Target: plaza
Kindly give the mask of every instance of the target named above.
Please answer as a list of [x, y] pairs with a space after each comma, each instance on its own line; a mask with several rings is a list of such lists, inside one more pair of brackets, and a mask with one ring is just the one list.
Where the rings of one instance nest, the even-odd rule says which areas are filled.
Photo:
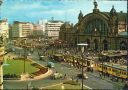
[[[23, 18], [21, 17], [19, 20], [15, 18], [12, 23], [8, 23], [8, 19], [0, 20], [0, 69], [0, 89], [10, 89], [15, 90], [15, 89], [35, 90], [33, 89], [42, 90], [70, 90], [74, 89], [83, 90], [91, 90], [96, 89], [100, 90], [104, 89], [117, 90], [127, 90], [128, 88], [128, 42], [127, 19], [127, 13], [119, 10], [116, 6], [115, 1], [113, 5], [106, 10], [108, 11], [104, 11], [105, 4], [102, 5], [100, 1], [93, 0], [90, 4], [89, 1], [87, 3], [91, 5], [83, 5], [80, 0], [78, 7], [76, 3], [70, 2], [71, 6], [65, 2], [63, 2], [65, 6], [58, 6], [63, 8], [68, 7], [75, 8], [74, 11], [68, 9], [68, 12], [64, 11], [67, 15], [69, 20], [71, 19], [73, 20], [78, 19], [74, 24], [62, 19], [63, 21], [52, 18], [46, 22], [42, 22], [41, 20], [37, 23], [31, 21], [34, 15], [38, 18], [36, 13], [31, 17], [24, 16], [24, 11], [28, 10], [27, 15], [33, 10], [37, 9], [46, 9], [46, 10], [52, 6], [46, 7], [44, 3], [39, 2], [33, 5], [34, 9], [29, 5], [23, 8], [24, 10], [21, 15], [25, 17]], [[57, 15], [61, 18], [63, 17], [67, 18], [67, 16], [62, 13], [60, 7], [58, 13], [53, 12], [56, 10], [53, 10], [49, 17], [53, 15]], [[3, 8], [9, 2], [0, 0], [0, 6], [4, 4]], [[42, 16], [49, 18], [45, 14], [50, 12], [43, 12]], [[19, 1], [17, 4], [20, 6], [18, 3], [20, 2], [22, 7], [23, 2]], [[37, 6], [39, 5], [44, 5], [44, 7], [40, 6], [39, 8]], [[79, 8], [80, 10], [76, 9], [80, 7], [84, 6], [84, 8]], [[26, 17], [29, 22], [23, 19]], [[75, 13], [74, 18], [71, 13]], [[62, 5], [61, 0], [58, 4]], [[19, 7], [14, 9], [18, 11]], [[71, 16], [67, 14], [70, 12]], [[52, 2], [47, 4], [53, 4]], [[88, 7], [88, 10], [85, 9]]]
[[[27, 85], [28, 84], [31, 82], [31, 86], [30, 84], [29, 88], [35, 87], [45, 89], [47, 86], [48, 88], [46, 89], [55, 88], [61, 88], [61, 85], [60, 86], [58, 84], [61, 84], [64, 82], [68, 80], [70, 80], [77, 81], [77, 79], [80, 85], [81, 83], [81, 79], [77, 77], [78, 76], [76, 75], [81, 73], [81, 63], [79, 60], [77, 64], [77, 60], [81, 59], [80, 58], [80, 52], [74, 54], [71, 49], [67, 48], [68, 50], [68, 52], [64, 53], [66, 51], [62, 48], [58, 48], [60, 49], [54, 47], [54, 50], [51, 50], [49, 46], [49, 49], [43, 53], [41, 55], [41, 56], [45, 56], [41, 59], [40, 58], [40, 54], [38, 54], [39, 52], [43, 52], [44, 48], [43, 50], [37, 48], [33, 49], [33, 51], [29, 57], [30, 57], [35, 61], [38, 63], [44, 65], [42, 66], [47, 66], [48, 62], [53, 62], [54, 64], [54, 68], [52, 68], [53, 72], [56, 73], [61, 73], [64, 77], [66, 73], [66, 77], [64, 80], [63, 78], [57, 79], [51, 79], [51, 76], [41, 79], [33, 81], [28, 81], [18, 82], [5, 81], [4, 88], [10, 89], [13, 85], [13, 89], [18, 89], [19, 87], [25, 89], [23, 88], [28, 88]], [[86, 73], [88, 77], [88, 79], [85, 79], [84, 82], [85, 87], [84, 88], [88, 87], [94, 89], [109, 89], [121, 89], [125, 83], [125, 81], [122, 82], [121, 80], [117, 81], [112, 80], [111, 77], [103, 76], [102, 76], [94, 69], [93, 68], [93, 73], [88, 67], [88, 71], [86, 68], [87, 68], [86, 65], [87, 65], [85, 62], [84, 67], [85, 65], [84, 71], [85, 69], [84, 73]], [[91, 63], [89, 62], [90, 63], [89, 66], [93, 64], [94, 64], [94, 60], [96, 63], [98, 59], [98, 54], [91, 52], [89, 52], [88, 55], [88, 60], [91, 60]], [[24, 50], [15, 46], [15, 52], [19, 57], [19, 53], [17, 52], [21, 52], [25, 51]], [[59, 60], [58, 62], [57, 58], [55, 60], [54, 56], [60, 57], [58, 58]], [[72, 86], [71, 87], [79, 88], [82, 87], [78, 85], [78, 87]], [[30, 50], [32, 49], [28, 49], [28, 52], [32, 51]], [[53, 86], [57, 84], [58, 85], [58, 86]], [[74, 58], [72, 56], [73, 54]], [[66, 58], [65, 59], [65, 60], [62, 59]], [[21, 53], [23, 54], [25, 53]], [[21, 84], [22, 82], [22, 86]]]

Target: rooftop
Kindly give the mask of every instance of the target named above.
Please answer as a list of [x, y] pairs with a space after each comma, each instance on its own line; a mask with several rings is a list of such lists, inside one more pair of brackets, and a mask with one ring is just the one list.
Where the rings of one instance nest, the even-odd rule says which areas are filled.
[[[121, 10], [121, 12], [117, 12], [118, 20], [121, 21], [126, 21], [127, 15], [127, 13], [123, 13]], [[111, 16], [110, 15], [110, 12], [100, 12], [102, 13], [107, 17]]]
[[50, 20], [47, 22], [56, 23], [60, 23], [58, 22], [63, 23], [65, 23], [63, 21], [59, 20]]
[[117, 64], [110, 63], [112, 64], [108, 63], [104, 63], [104, 65], [118, 69], [125, 70], [126, 72], [127, 68], [127, 67], [123, 65]]
[[18, 21], [14, 21], [14, 24], [20, 24], [18, 23], [26, 24], [31, 22], [24, 22]]

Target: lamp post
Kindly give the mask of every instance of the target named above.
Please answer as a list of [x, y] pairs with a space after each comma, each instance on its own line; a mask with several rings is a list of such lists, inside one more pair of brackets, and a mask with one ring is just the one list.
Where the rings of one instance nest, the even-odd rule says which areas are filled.
[[[128, 39], [127, 39], [127, 56], [126, 56], [126, 61], [127, 61], [127, 84], [128, 84]], [[128, 31], [127, 31], [127, 35], [128, 35]], [[127, 37], [128, 37], [128, 36]]]
[[83, 90], [83, 77], [84, 79], [83, 75], [84, 77], [83, 72], [84, 72], [83, 69], [83, 56], [84, 50], [84, 46], [87, 46], [89, 44], [85, 43], [81, 43], [76, 45], [81, 46], [81, 51], [82, 63], [82, 90]]
[[106, 54], [101, 52], [103, 51], [100, 49], [99, 56], [99, 60], [102, 64], [102, 76], [103, 74], [103, 59], [105, 58], [103, 58]]
[[25, 65], [26, 53], [26, 47], [24, 47], [24, 74], [25, 72]]
[[25, 39], [24, 51], [24, 74], [26, 72], [25, 70], [25, 66], [26, 62], [25, 64], [25, 59], [27, 59], [27, 50], [26, 41]]

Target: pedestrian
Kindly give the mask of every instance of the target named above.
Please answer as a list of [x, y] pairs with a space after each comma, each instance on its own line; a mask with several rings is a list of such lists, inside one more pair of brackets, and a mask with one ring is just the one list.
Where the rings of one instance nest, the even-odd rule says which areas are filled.
[[79, 81], [78, 77], [76, 80], [77, 84]]
[[66, 77], [66, 73], [64, 76], [64, 80]]
[[74, 79], [72, 75], [72, 77], [72, 82]]
[[93, 67], [91, 71], [93, 74]]
[[101, 72], [99, 72], [100, 78], [102, 78], [102, 76]]

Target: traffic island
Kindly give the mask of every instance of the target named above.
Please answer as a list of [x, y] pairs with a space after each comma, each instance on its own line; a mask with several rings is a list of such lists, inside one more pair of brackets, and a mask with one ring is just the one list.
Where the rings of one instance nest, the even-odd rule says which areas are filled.
[[4, 73], [3, 73], [4, 75], [3, 76], [4, 80], [17, 81], [24, 81], [31, 80], [35, 80], [47, 77], [48, 76], [53, 73], [52, 72], [51, 70], [50, 70], [46, 67], [44, 67], [29, 59], [17, 58], [12, 58], [14, 59], [10, 59], [6, 60], [4, 65], [3, 68]]

